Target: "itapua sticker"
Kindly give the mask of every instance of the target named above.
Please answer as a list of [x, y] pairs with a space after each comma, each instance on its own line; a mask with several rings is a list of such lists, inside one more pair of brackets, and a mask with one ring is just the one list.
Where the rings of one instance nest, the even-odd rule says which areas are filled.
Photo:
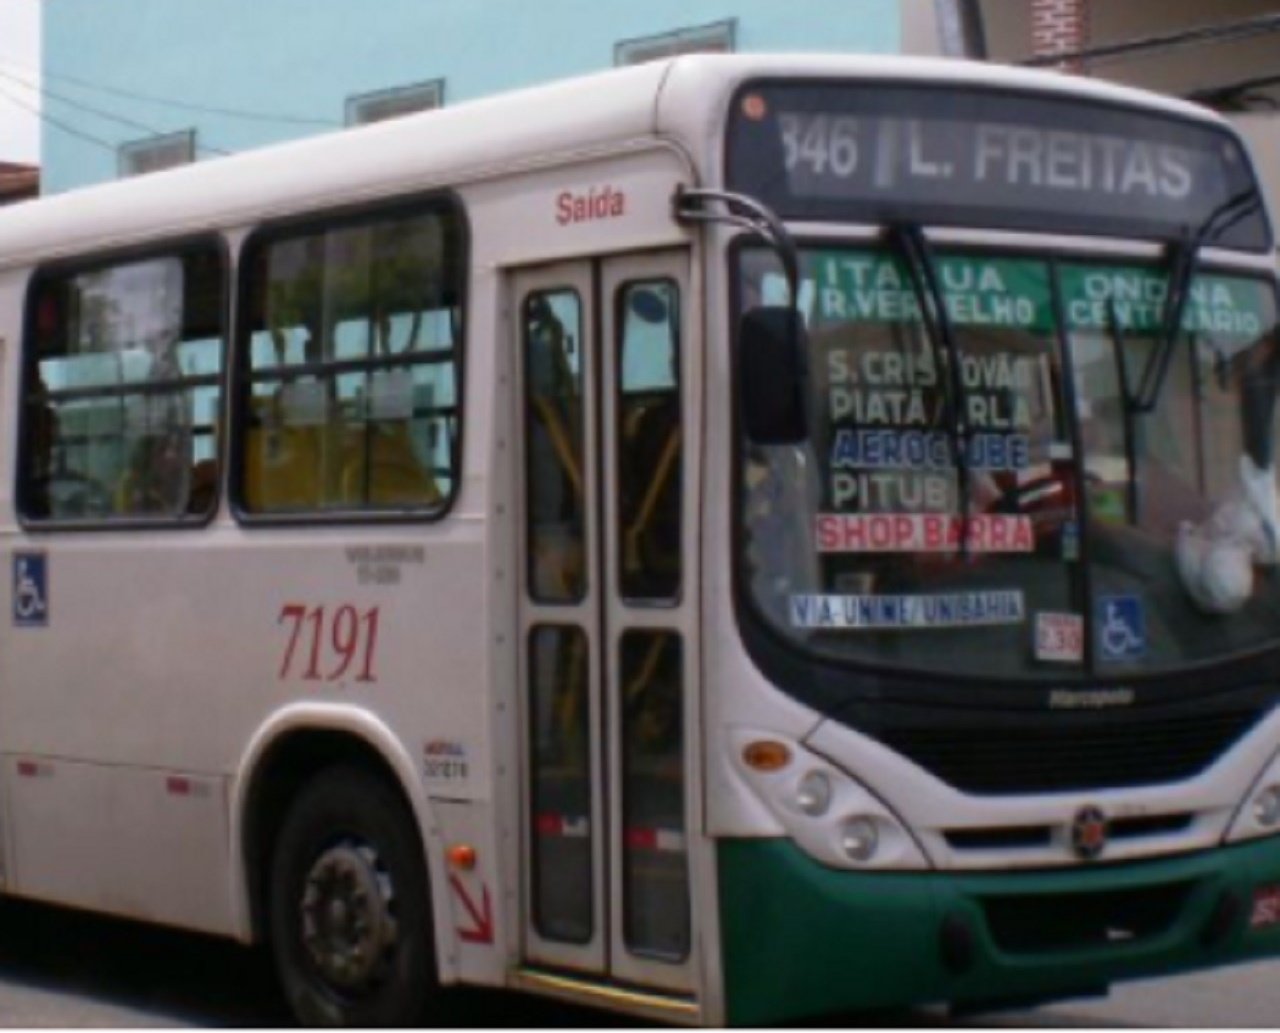
[[1094, 617], [1098, 653], [1103, 661], [1120, 662], [1139, 660], [1146, 655], [1147, 645], [1144, 610], [1142, 600], [1136, 595], [1105, 595], [1097, 600]]
[[43, 552], [20, 551], [13, 554], [12, 589], [13, 624], [19, 627], [40, 627], [48, 624], [48, 606], [47, 555]]
[[789, 603], [791, 624], [793, 628], [820, 630], [864, 630], [957, 628], [1017, 624], [1025, 620], [1024, 598], [1021, 590], [989, 590], [930, 595], [833, 595], [803, 594], [790, 596]]
[[1035, 659], [1042, 662], [1075, 664], [1084, 661], [1084, 618], [1081, 614], [1058, 612], [1037, 612], [1035, 616], [1035, 636], [1034, 651]]

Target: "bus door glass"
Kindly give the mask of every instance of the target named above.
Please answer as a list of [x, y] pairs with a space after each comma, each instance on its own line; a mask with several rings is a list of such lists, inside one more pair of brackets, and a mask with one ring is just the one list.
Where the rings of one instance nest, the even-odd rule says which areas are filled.
[[684, 255], [622, 258], [549, 267], [517, 277], [521, 502], [521, 672], [524, 707], [524, 952], [529, 963], [569, 968], [659, 989], [682, 991], [693, 987], [688, 816], [694, 571], [690, 569], [691, 500], [685, 451], [686, 261]]

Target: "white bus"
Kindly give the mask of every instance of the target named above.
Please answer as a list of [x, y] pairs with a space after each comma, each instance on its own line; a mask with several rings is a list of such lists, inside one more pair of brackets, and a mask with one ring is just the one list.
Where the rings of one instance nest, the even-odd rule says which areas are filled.
[[1280, 951], [1280, 588], [1274, 412], [1280, 365], [1271, 229], [1246, 150], [1225, 122], [1190, 105], [1069, 77], [950, 63], [841, 57], [697, 56], [616, 71], [20, 205], [0, 213], [0, 545], [12, 595], [0, 630], [0, 875], [6, 893], [269, 944], [298, 1019], [315, 1024], [413, 1022], [448, 983], [515, 988], [687, 1023], [779, 1023], [810, 1013], [943, 1001], [970, 1007], [1096, 992], [1117, 980], [1239, 961]]

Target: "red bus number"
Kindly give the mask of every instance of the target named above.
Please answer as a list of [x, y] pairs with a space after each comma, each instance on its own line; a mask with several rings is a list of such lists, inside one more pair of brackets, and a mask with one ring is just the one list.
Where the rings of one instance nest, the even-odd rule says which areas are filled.
[[305, 681], [337, 681], [353, 675], [356, 682], [373, 683], [377, 680], [374, 668], [380, 611], [377, 606], [362, 613], [349, 603], [331, 608], [322, 605], [311, 607], [303, 603], [286, 603], [281, 608], [276, 623], [289, 627], [288, 636], [278, 672], [280, 681], [295, 678]]

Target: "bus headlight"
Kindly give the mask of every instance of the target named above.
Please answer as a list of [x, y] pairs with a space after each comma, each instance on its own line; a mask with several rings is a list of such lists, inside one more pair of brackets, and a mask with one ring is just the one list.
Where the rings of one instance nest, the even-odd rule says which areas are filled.
[[847, 857], [858, 864], [865, 864], [873, 858], [879, 845], [879, 835], [875, 819], [867, 816], [856, 816], [843, 821], [840, 832], [840, 845]]
[[1254, 818], [1261, 827], [1270, 829], [1280, 822], [1280, 786], [1272, 784], [1267, 786], [1254, 796], [1253, 802]]
[[800, 781], [795, 794], [795, 805], [802, 813], [812, 817], [821, 817], [829, 810], [832, 797], [832, 787], [830, 777], [823, 770], [815, 770], [807, 773]]
[[[821, 863], [840, 868], [921, 869], [930, 867], [925, 855], [902, 821], [883, 801], [839, 767], [791, 739], [747, 729], [731, 729], [729, 745], [738, 775], [800, 849]], [[749, 762], [752, 744], [764, 741], [783, 744], [790, 762], [776, 769]]]
[[1268, 764], [1254, 783], [1239, 807], [1228, 829], [1225, 840], [1232, 842], [1280, 833], [1280, 754], [1276, 754]]

